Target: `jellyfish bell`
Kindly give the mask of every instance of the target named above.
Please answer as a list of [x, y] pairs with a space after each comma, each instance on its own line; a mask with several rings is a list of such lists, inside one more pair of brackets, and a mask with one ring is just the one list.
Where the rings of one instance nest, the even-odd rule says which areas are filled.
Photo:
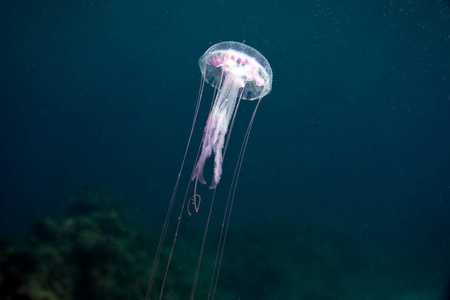
[[202, 75], [211, 86], [216, 87], [220, 86], [221, 79], [224, 71], [226, 75], [235, 77], [236, 80], [241, 80], [241, 84], [240, 88], [243, 88], [242, 99], [249, 100], [255, 100], [264, 97], [271, 91], [272, 85], [272, 71], [270, 65], [263, 55], [253, 48], [245, 44], [237, 42], [221, 42], [210, 47], [200, 58], [198, 62]]
[[[197, 266], [194, 273], [190, 299], [194, 299], [204, 248], [217, 189], [222, 175], [222, 166], [227, 149], [236, 116], [241, 100], [257, 100], [254, 110], [249, 122], [238, 156], [231, 182], [228, 187], [226, 204], [222, 211], [223, 216], [220, 236], [217, 245], [217, 250], [208, 293], [208, 298], [214, 299], [226, 238], [238, 180], [249, 136], [258, 107], [262, 98], [270, 92], [272, 87], [272, 69], [264, 56], [252, 47], [238, 42], [221, 42], [210, 47], [200, 58], [198, 63], [202, 74], [202, 79], [190, 133], [178, 175], [171, 198], [159, 242], [157, 248], [147, 291], [146, 299], [156, 298], [162, 299], [164, 295], [164, 289], [182, 218], [186, 214], [191, 215], [189, 208], [192, 202], [195, 212], [199, 212], [201, 198], [197, 193], [197, 183], [207, 184], [204, 175], [205, 162], [214, 153], [214, 165], [212, 178], [209, 188], [213, 190], [209, 210], [198, 257]], [[209, 114], [205, 125], [192, 172], [184, 193], [184, 197], [180, 206], [172, 241], [165, 268], [155, 298], [154, 285], [162, 250], [167, 239], [169, 225], [185, 163], [189, 151], [202, 98], [205, 81], [214, 87], [215, 91]], [[189, 194], [193, 195], [188, 201]], [[190, 185], [194, 182], [193, 189]]]

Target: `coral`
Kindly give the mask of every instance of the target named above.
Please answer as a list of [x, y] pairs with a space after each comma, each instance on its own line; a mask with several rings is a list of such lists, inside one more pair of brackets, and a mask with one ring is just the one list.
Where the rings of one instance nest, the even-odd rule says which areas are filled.
[[131, 223], [130, 219], [120, 207], [120, 198], [107, 196], [96, 188], [86, 187], [77, 196], [73, 197], [65, 216], [57, 219], [49, 219], [35, 222], [32, 235], [26, 242], [4, 249], [0, 262], [0, 299], [43, 300], [72, 299], [136, 299], [144, 296], [153, 254], [154, 242], [151, 237], [146, 236]]
[[[139, 229], [121, 206], [122, 198], [108, 196], [97, 188], [87, 187], [72, 199], [65, 214], [58, 218], [49, 218], [35, 222], [32, 234], [24, 241], [8, 246], [0, 243], [0, 299], [10, 300], [111, 299], [144, 299], [158, 238]], [[408, 288], [420, 285], [417, 280], [408, 280], [411, 269], [409, 260], [405, 266], [382, 263], [379, 257], [367, 251], [354, 237], [339, 231], [313, 225], [306, 225], [294, 222], [288, 223], [273, 220], [241, 228], [229, 229], [215, 299], [231, 300], [298, 299], [318, 300], [339, 299], [398, 299], [422, 295], [432, 295], [437, 290], [423, 285], [421, 290]], [[183, 218], [165, 285], [163, 298], [172, 300], [186, 299], [190, 294], [204, 227], [200, 214], [197, 218]], [[197, 299], [207, 299], [214, 265], [219, 233], [211, 230], [206, 241], [195, 297]], [[175, 229], [170, 227], [166, 245], [161, 254], [152, 295], [157, 296], [166, 266]]]

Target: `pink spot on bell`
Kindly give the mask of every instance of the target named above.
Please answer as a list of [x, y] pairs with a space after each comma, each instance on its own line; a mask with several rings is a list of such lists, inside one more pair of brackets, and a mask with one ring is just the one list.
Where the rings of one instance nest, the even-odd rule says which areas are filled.
[[215, 55], [210, 58], [210, 64], [215, 66], [217, 67], [223, 64], [223, 58], [219, 55]]

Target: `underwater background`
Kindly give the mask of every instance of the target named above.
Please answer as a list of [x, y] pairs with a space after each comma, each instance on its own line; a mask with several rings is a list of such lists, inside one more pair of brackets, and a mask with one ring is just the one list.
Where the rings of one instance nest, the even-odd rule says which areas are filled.
[[[0, 2], [0, 299], [144, 299], [157, 244], [190, 131], [201, 77], [197, 59], [213, 44], [223, 41], [241, 41], [263, 53], [273, 69], [273, 91], [261, 100], [253, 127], [239, 179], [216, 299], [450, 299], [450, 1], [334, 1], [330, 0], [288, 1], [140, 1], [19, 1]], [[188, 299], [209, 203], [204, 205], [198, 214], [184, 218], [180, 239], [172, 263], [164, 299]], [[218, 198], [201, 271], [197, 299], [206, 299], [223, 202], [248, 121], [256, 102], [242, 101], [224, 164], [224, 175], [217, 189]], [[205, 84], [203, 104], [192, 143], [197, 148], [214, 89]], [[182, 178], [187, 183], [195, 154], [189, 156]], [[210, 195], [204, 193], [202, 202], [207, 203]]]

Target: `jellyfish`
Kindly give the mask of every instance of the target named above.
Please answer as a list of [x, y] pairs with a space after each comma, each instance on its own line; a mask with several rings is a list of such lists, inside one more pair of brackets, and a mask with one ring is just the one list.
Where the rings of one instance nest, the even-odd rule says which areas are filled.
[[[162, 250], [167, 239], [168, 229], [185, 163], [189, 151], [202, 98], [205, 81], [214, 88], [214, 94], [209, 113], [193, 167], [176, 222], [174, 233], [163, 277], [159, 288], [158, 299], [162, 299], [164, 295], [164, 288], [179, 230], [182, 218], [186, 213], [191, 216], [190, 205], [197, 214], [200, 208], [201, 196], [197, 193], [198, 183], [206, 184], [205, 175], [205, 163], [212, 155], [214, 163], [209, 189], [213, 190], [209, 210], [192, 285], [191, 293], [189, 299], [194, 299], [199, 272], [216, 192], [222, 176], [224, 160], [236, 116], [241, 100], [257, 100], [242, 143], [228, 192], [228, 196], [223, 213], [222, 228], [217, 246], [216, 258], [212, 274], [208, 299], [214, 299], [231, 212], [233, 206], [237, 184], [250, 133], [256, 113], [262, 98], [270, 92], [272, 87], [272, 70], [269, 63], [261, 53], [246, 44], [230, 41], [214, 44], [201, 56], [198, 62], [202, 75], [199, 92], [190, 133], [177, 179], [174, 188], [158, 245], [149, 282], [146, 299], [151, 298]], [[188, 200], [189, 193], [193, 194]]]

